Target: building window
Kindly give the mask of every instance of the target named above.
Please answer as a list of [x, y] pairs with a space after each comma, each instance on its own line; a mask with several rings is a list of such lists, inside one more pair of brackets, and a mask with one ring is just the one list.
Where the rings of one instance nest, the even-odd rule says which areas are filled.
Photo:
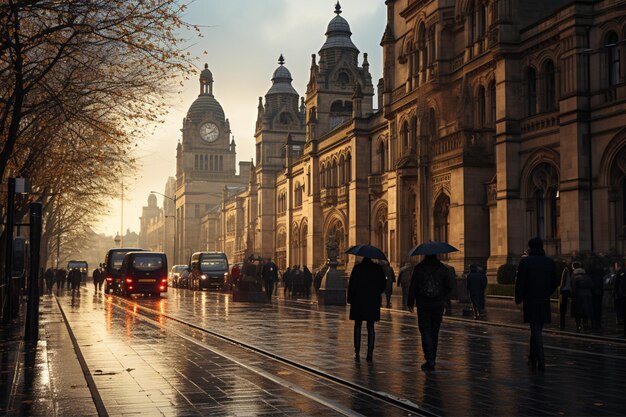
[[410, 148], [414, 150], [417, 149], [416, 146], [417, 138], [418, 126], [417, 117], [413, 117], [411, 121], [411, 131], [410, 144]]
[[449, 215], [450, 199], [446, 194], [441, 194], [437, 199], [434, 208], [434, 235], [435, 241], [444, 242], [448, 242], [449, 234]]
[[379, 145], [379, 151], [378, 149], [379, 157], [379, 172], [383, 174], [386, 170], [385, 151], [385, 145], [384, 141], [381, 141]]
[[345, 175], [347, 184], [348, 183], [350, 183], [352, 178], [351, 175], [351, 155], [349, 152], [346, 158], [346, 175]]
[[478, 40], [482, 39], [485, 35], [487, 26], [487, 17], [486, 8], [485, 4], [481, 4], [479, 7], [479, 16], [478, 28], [477, 26], [478, 33], [477, 40]]
[[194, 169], [197, 170], [199, 169], [199, 165], [198, 160], [199, 162], [198, 155], [194, 155]]
[[485, 88], [482, 86], [480, 86], [478, 92], [478, 123], [480, 128], [485, 127], [486, 121], [486, 99]]
[[527, 114], [530, 116], [537, 114], [537, 82], [536, 73], [535, 69], [531, 67], [532, 68], [528, 68], [527, 75]]
[[298, 182], [295, 187], [294, 194], [294, 206], [296, 207], [300, 207], [302, 206], [303, 192], [303, 188]]
[[200, 204], [195, 204], [195, 217], [198, 218], [200, 217]]
[[545, 95], [545, 111], [553, 111], [556, 107], [556, 91], [555, 72], [554, 63], [550, 60], [544, 64], [544, 69]]
[[404, 153], [408, 153], [408, 152], [410, 148], [410, 141], [409, 126], [408, 122], [405, 121], [402, 126], [401, 136], [404, 149]]
[[615, 32], [611, 32], [607, 38], [605, 45], [607, 49], [608, 69], [608, 76], [609, 86], [614, 86], [620, 83], [620, 54], [617, 34]]
[[495, 128], [496, 124], [496, 115], [497, 117], [496, 111], [497, 113], [496, 106], [497, 102], [495, 81], [493, 81], [490, 85], [489, 89], [490, 93], [490, 122], [491, 127]]

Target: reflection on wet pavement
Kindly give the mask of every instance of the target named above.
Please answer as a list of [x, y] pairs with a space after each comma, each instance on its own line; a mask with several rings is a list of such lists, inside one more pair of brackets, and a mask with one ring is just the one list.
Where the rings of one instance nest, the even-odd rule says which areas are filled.
[[[439, 415], [621, 415], [626, 407], [622, 389], [626, 374], [626, 346], [549, 335], [545, 336], [548, 370], [543, 374], [532, 373], [526, 365], [528, 331], [448, 321], [443, 324], [437, 370], [426, 374], [419, 369], [422, 359], [415, 317], [407, 313], [385, 310], [378, 325], [373, 365], [353, 362], [352, 327], [344, 307], [321, 307], [307, 303], [284, 301], [272, 304], [233, 303], [227, 294], [170, 289], [166, 297], [125, 299], [84, 291], [79, 299], [62, 298], [63, 307], [110, 415], [141, 413], [148, 415], [326, 415], [346, 414], [347, 407], [364, 415], [404, 415], [408, 414], [362, 394], [356, 394], [322, 379], [310, 376], [214, 338], [208, 334], [179, 324], [165, 315], [182, 320], [351, 382], [407, 400]], [[319, 400], [287, 388], [289, 384], [318, 396]], [[154, 310], [149, 315], [142, 307]]]

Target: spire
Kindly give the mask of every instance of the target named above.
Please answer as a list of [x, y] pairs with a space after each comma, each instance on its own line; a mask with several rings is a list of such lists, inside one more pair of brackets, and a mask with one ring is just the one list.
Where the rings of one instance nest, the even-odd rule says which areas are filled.
[[335, 6], [335, 13], [338, 15], [342, 13], [341, 6], [339, 2], [338, 0]]
[[281, 53], [279, 58], [278, 61], [279, 65], [284, 65], [285, 61], [283, 54]]

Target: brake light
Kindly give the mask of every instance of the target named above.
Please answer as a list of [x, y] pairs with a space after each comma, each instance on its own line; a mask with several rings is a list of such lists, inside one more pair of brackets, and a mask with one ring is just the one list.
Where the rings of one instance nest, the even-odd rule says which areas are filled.
[[163, 285], [159, 287], [161, 291], [162, 290], [165, 290], [165, 285], [164, 287]]
[[129, 286], [129, 290], [132, 290], [134, 288], [131, 286]]
[[128, 277], [125, 279], [126, 283], [131, 284], [133, 282], [132, 278], [128, 278]]
[[109, 276], [107, 276], [106, 279], [108, 282], [112, 282], [113, 278]]
[[167, 278], [162, 278], [161, 281], [162, 283], [166, 283], [167, 282]]

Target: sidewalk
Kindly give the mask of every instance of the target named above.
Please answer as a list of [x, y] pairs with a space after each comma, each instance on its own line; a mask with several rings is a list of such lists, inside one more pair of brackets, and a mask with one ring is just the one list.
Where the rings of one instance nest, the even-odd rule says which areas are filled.
[[[23, 341], [23, 326], [19, 326], [11, 331], [0, 332], [2, 342], [0, 368], [0, 414], [10, 416], [98, 416], [97, 412], [69, 334], [54, 296], [45, 294], [41, 299], [40, 306], [39, 341], [35, 347], [29, 347]], [[70, 297], [61, 293], [60, 298]]]

